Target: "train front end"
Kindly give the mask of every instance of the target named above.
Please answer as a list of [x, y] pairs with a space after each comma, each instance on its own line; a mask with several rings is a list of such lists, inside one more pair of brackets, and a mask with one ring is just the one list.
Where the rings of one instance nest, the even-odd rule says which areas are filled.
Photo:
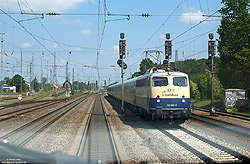
[[151, 92], [151, 97], [149, 103], [149, 113], [156, 117], [162, 117], [166, 119], [170, 118], [171, 119], [188, 119], [191, 113], [190, 90], [189, 82], [187, 74], [180, 72], [165, 72], [163, 73], [158, 73], [152, 76], [151, 79], [152, 83]]

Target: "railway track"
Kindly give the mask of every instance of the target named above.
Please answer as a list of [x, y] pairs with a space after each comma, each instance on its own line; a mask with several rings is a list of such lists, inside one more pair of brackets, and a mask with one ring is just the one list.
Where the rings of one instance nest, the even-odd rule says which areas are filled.
[[[156, 129], [158, 130], [167, 137], [171, 139], [174, 142], [188, 151], [195, 155], [205, 163], [248, 163], [250, 162], [250, 158], [249, 157], [238, 152], [230, 148], [217, 143], [209, 139], [180, 126], [170, 126], [163, 121], [151, 121], [136, 117], [138, 121], [139, 119], [145, 127], [151, 127], [152, 129]], [[140, 130], [139, 134], [143, 138], [145, 137]], [[129, 113], [134, 113], [131, 111], [129, 111]], [[151, 136], [145, 136], [148, 138]], [[148, 126], [145, 125], [148, 124]]]
[[113, 137], [109, 123], [107, 117], [101, 98], [101, 97], [100, 93], [95, 99], [89, 115], [88, 120], [81, 139], [81, 142], [76, 155], [85, 157], [89, 159], [95, 160], [95, 162], [102, 163], [120, 163], [120, 161], [119, 157]]
[[[240, 114], [236, 113], [230, 113], [226, 112], [216, 111], [216, 114], [219, 115], [226, 116], [228, 117], [235, 118], [243, 120], [250, 121], [250, 116]], [[197, 107], [192, 107], [192, 109], [201, 111], [209, 113], [209, 110], [207, 109], [205, 109]]]
[[89, 96], [84, 96], [76, 99], [63, 106], [61, 106], [51, 111], [24, 124], [20, 126], [15, 129], [8, 132], [0, 137], [0, 139], [6, 140], [10, 141], [10, 142], [20, 146], [23, 146], [30, 140], [41, 133], [44, 130], [67, 113], [72, 110], [77, 106], [80, 104], [90, 96], [88, 95]]
[[[0, 106], [0, 110], [3, 110], [9, 108], [18, 106], [22, 105], [26, 105], [35, 103], [46, 102], [54, 101], [55, 100], [43, 100], [39, 101], [29, 100], [25, 100], [27, 101], [23, 101], [10, 104]], [[56, 99], [55, 101], [56, 101], [59, 100], [57, 101], [64, 100], [66, 99]]]
[[[54, 101], [54, 100], [41, 100], [39, 99], [49, 96], [47, 95], [51, 95], [51, 93], [48, 94], [39, 96], [38, 96], [30, 100], [24, 100], [17, 102], [5, 105], [1, 105], [0, 108], [0, 110], [12, 107], [16, 107], [17, 106], [31, 104], [35, 103], [42, 102]], [[64, 99], [56, 99], [55, 98], [55, 102], [57, 100], [66, 100]], [[75, 97], [73, 96], [69, 98], [66, 99], [72, 99], [70, 98]]]
[[243, 139], [247, 141], [250, 141], [250, 128], [248, 127], [243, 126], [234, 124], [229, 122], [224, 121], [211, 118], [208, 117], [195, 114], [192, 114], [192, 120], [194, 120], [206, 125], [208, 125], [210, 128], [217, 129], [220, 131], [225, 132], [232, 136], [232, 135], [237, 137], [238, 138]]
[[31, 112], [44, 108], [51, 106], [58, 103], [58, 102], [65, 101], [61, 99], [57, 99], [57, 100], [44, 101], [44, 103], [38, 105], [38, 104], [28, 107], [24, 108], [9, 110], [11, 109], [1, 109], [0, 112], [0, 122], [3, 121], [10, 119], [14, 117], [18, 117], [17, 116], [25, 114]]
[[187, 150], [198, 157], [205, 163], [248, 163], [250, 162], [250, 158], [229, 148], [222, 145], [216, 143], [187, 129], [180, 126], [172, 126], [174, 127], [164, 124], [162, 124], [162, 121], [157, 122], [147, 121], [140, 119], [141, 120], [146, 123], [149, 124], [156, 129], [157, 129], [161, 132], [180, 146]]
[[[208, 127], [221, 132], [226, 133], [230, 136], [233, 136], [241, 140], [243, 140], [249, 142], [250, 140], [250, 127], [248, 126], [244, 126], [240, 124], [240, 121], [246, 121], [247, 119], [247, 117], [243, 116], [239, 118], [238, 117], [240, 116], [233, 117], [236, 115], [232, 114], [228, 114], [220, 113], [217, 114], [222, 115], [226, 117], [222, 119], [220, 119], [216, 117], [212, 117], [207, 115], [203, 115], [198, 113], [192, 113], [191, 119], [200, 123]], [[236, 122], [230, 122], [233, 121], [229, 118], [235, 118], [240, 120]], [[207, 110], [201, 109], [197, 109], [200, 111], [204, 112], [208, 112]]]
[[185, 149], [194, 154], [201, 159], [205, 163], [248, 163], [250, 162], [250, 158], [229, 148], [222, 145], [216, 143], [187, 129], [180, 126], [176, 126], [172, 127], [161, 122], [154, 122], [150, 121], [150, 122], [143, 120], [145, 122], [149, 124], [160, 131], [175, 142], [176, 143]]
[[206, 163], [235, 163], [241, 162], [245, 163], [250, 162], [250, 158], [233, 150], [229, 148], [216, 143], [212, 141], [189, 130], [179, 126], [175, 128], [170, 128], [169, 126], [165, 126], [165, 127], [159, 124], [155, 123], [149, 123], [153, 126], [158, 129], [168, 137], [187, 150], [191, 152], [196, 155]]

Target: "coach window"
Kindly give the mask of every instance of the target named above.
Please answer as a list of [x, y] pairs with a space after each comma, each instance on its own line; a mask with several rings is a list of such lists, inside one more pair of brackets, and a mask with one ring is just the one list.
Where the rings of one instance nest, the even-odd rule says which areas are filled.
[[167, 77], [153, 77], [152, 80], [152, 84], [154, 87], [163, 86], [167, 86], [168, 85], [168, 81]]
[[136, 87], [145, 87], [147, 82], [147, 79], [139, 79], [141, 80], [137, 80], [136, 83]]
[[187, 86], [187, 78], [185, 77], [174, 77], [173, 80], [173, 85], [176, 86]]

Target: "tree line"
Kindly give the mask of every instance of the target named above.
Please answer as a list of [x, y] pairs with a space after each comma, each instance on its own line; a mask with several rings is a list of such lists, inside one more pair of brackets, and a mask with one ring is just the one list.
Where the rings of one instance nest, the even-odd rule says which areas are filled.
[[[30, 88], [29, 86], [22, 76], [22, 92], [25, 92], [31, 89], [32, 90], [36, 92], [37, 92], [43, 89], [44, 90], [51, 90], [53, 86], [52, 85], [47, 83], [47, 78], [45, 77], [43, 77], [42, 82], [42, 86], [40, 81], [40, 84], [37, 79], [38, 78], [33, 79], [30, 83]], [[0, 86], [2, 86], [5, 84], [8, 86], [16, 86], [16, 90], [17, 92], [21, 92], [21, 76], [18, 74], [17, 74], [11, 78], [7, 77], [6, 77], [0, 82]], [[97, 85], [94, 83], [88, 85], [83, 82], [74, 81], [72, 85], [72, 90], [90, 90], [90, 89], [92, 85], [92, 88]]]

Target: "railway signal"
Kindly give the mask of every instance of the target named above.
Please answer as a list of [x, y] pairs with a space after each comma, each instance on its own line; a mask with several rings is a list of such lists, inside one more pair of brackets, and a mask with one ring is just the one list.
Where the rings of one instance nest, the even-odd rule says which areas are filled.
[[215, 40], [211, 40], [213, 39], [213, 33], [211, 33], [209, 34], [209, 38], [210, 40], [208, 42], [208, 61], [206, 61], [206, 63], [211, 69], [211, 87], [212, 85], [211, 90], [211, 103], [210, 114], [211, 116], [215, 114], [215, 110], [213, 101], [214, 97], [213, 90], [213, 74], [215, 73], [216, 65], [214, 63], [213, 59], [216, 54], [216, 45]]
[[215, 42], [214, 40], [209, 40], [208, 43], [208, 54], [212, 56], [214, 56], [216, 53], [216, 48], [215, 45], [216, 47]]
[[127, 68], [127, 64], [126, 63], [121, 60], [123, 59], [119, 59], [117, 62], [117, 63], [121, 68], [126, 69]]
[[213, 64], [212, 69], [212, 73], [216, 73], [216, 64]]
[[124, 58], [124, 57], [126, 54], [126, 40], [119, 40], [119, 49], [120, 59]]
[[210, 59], [209, 58], [206, 62], [207, 65], [210, 69], [211, 67], [211, 63], [212, 63]]
[[123, 114], [125, 113], [124, 108], [124, 69], [128, 68], [127, 67], [127, 64], [123, 61], [126, 54], [126, 40], [124, 40], [125, 35], [124, 33], [120, 33], [120, 39], [122, 40], [119, 40], [119, 58], [117, 62], [117, 64], [121, 67], [121, 71], [122, 85], [122, 98], [121, 113]]
[[168, 40], [170, 39], [170, 33], [166, 33], [166, 38], [167, 40], [165, 42], [165, 61], [164, 59], [163, 64], [170, 66], [170, 59], [172, 55], [172, 40]]
[[165, 43], [165, 54], [169, 54], [167, 55], [170, 56], [172, 55], [172, 41], [170, 40], [166, 40]]

